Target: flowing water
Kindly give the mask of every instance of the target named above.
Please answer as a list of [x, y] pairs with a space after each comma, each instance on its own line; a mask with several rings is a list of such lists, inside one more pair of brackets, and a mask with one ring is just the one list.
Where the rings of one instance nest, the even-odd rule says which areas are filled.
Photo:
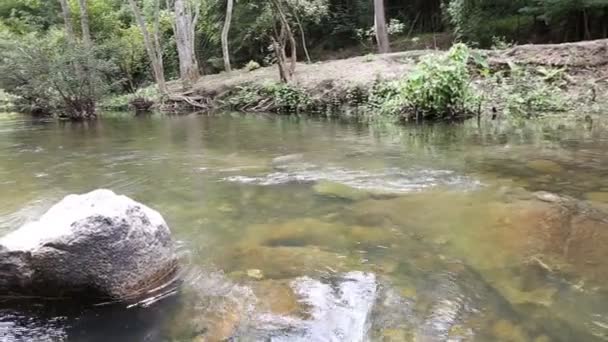
[[600, 122], [563, 125], [528, 122], [524, 126], [468, 123], [453, 126], [377, 127], [304, 118], [226, 114], [215, 116], [107, 116], [93, 123], [74, 123], [34, 120], [23, 116], [4, 114], [0, 116], [0, 235], [34, 219], [67, 194], [107, 188], [147, 204], [163, 214], [180, 245], [187, 271], [180, 294], [146, 308], [68, 306], [51, 303], [0, 302], [0, 341], [216, 341], [232, 339], [236, 341], [597, 341], [608, 340], [608, 130]]

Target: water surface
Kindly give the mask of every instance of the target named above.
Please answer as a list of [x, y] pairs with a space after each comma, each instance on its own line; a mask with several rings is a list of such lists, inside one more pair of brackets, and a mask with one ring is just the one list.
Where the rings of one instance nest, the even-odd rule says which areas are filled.
[[[390, 341], [464, 340], [483, 341], [588, 341], [608, 339], [608, 250], [608, 132], [601, 122], [562, 125], [530, 122], [525, 125], [468, 123], [452, 126], [380, 127], [305, 118], [227, 114], [214, 116], [107, 116], [91, 124], [33, 120], [23, 116], [0, 114], [0, 233], [5, 233], [38, 216], [64, 196], [104, 187], [127, 195], [162, 212], [180, 244], [190, 271], [180, 295], [148, 308], [99, 307], [60, 307], [27, 303], [0, 308], [0, 340], [133, 341], [211, 341], [234, 337], [238, 340], [323, 340], [325, 330], [344, 323], [339, 317], [350, 317], [349, 324], [364, 324], [366, 339]], [[346, 273], [373, 285], [373, 306], [353, 304], [350, 311], [314, 314], [319, 293], [351, 291], [339, 279]], [[536, 192], [547, 191], [564, 197], [557, 202], [544, 199]]]

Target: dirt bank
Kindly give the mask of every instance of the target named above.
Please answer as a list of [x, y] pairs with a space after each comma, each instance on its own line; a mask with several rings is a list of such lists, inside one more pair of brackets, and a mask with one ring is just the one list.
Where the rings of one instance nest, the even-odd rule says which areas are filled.
[[[608, 104], [608, 39], [602, 40], [550, 45], [523, 45], [504, 50], [477, 50], [481, 55], [486, 56], [491, 69], [500, 69], [511, 63], [526, 66], [531, 68], [541, 66], [546, 67], [563, 68], [567, 83], [561, 87], [575, 103], [591, 98], [588, 110], [585, 106], [582, 111], [588, 112], [602, 104]], [[378, 80], [390, 80], [407, 76], [415, 67], [421, 56], [443, 52], [432, 50], [416, 50], [380, 55], [370, 55], [310, 64], [298, 63], [296, 70], [294, 85], [315, 97], [320, 98], [338, 97], [350, 89], [360, 87], [369, 88]], [[217, 101], [240, 87], [247, 86], [262, 86], [280, 81], [276, 65], [251, 71], [241, 70], [202, 77], [192, 89], [183, 90], [180, 82], [171, 82], [170, 89], [176, 101], [185, 96], [195, 101], [191, 104], [201, 104], [202, 108], [215, 107]], [[483, 79], [477, 78], [476, 82], [484, 88]]]

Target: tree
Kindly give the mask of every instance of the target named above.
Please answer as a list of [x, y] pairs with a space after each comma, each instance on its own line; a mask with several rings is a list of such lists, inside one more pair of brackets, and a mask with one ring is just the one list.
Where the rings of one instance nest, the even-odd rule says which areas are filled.
[[196, 4], [194, 4], [189, 0], [175, 0], [175, 36], [178, 53], [181, 80], [185, 89], [190, 87], [198, 80], [200, 76], [198, 64], [195, 52], [195, 27], [198, 20], [200, 6], [200, 2], [195, 0]]
[[[288, 83], [292, 81], [295, 74], [295, 70], [297, 61], [297, 47], [295, 38], [289, 22], [285, 14], [282, 0], [272, 0], [272, 5], [273, 17], [277, 18], [272, 30], [271, 38], [279, 70], [281, 81]], [[286, 54], [287, 42], [291, 48], [291, 53], [289, 63]]]
[[375, 29], [377, 43], [378, 45], [378, 53], [386, 53], [390, 52], [390, 45], [389, 41], [387, 28], [386, 23], [385, 13], [384, 0], [374, 0]]
[[225, 69], [227, 72], [231, 72], [231, 66], [229, 52], [229, 44], [228, 37], [230, 29], [232, 19], [232, 15], [233, 7], [234, 0], [227, 0], [226, 15], [223, 28], [221, 35], [222, 47], [222, 51]]
[[61, 5], [62, 12], [62, 16], [64, 21], [64, 25], [66, 33], [66, 36], [70, 44], [76, 44], [76, 42], [72, 21], [71, 11], [69, 6], [67, 2], [67, 0], [59, 0], [59, 1]]
[[[92, 46], [92, 42], [91, 38], [89, 20], [88, 11], [87, 0], [79, 0], [80, 11], [80, 15], [82, 34], [82, 38], [85, 48], [90, 49]], [[61, 0], [64, 1], [66, 0]]]
[[132, 10], [144, 38], [144, 44], [152, 65], [155, 80], [161, 94], [167, 94], [168, 90], [166, 84], [164, 73], [162, 48], [160, 44], [159, 30], [160, 0], [155, 0], [154, 21], [154, 41], [151, 37], [146, 24], [139, 8], [135, 0], [129, 0]]
[[[104, 96], [109, 88], [106, 76], [114, 71], [113, 64], [96, 57], [94, 51], [83, 51], [80, 46], [68, 41], [65, 31], [53, 30], [44, 35], [32, 33], [24, 36], [4, 35], [0, 38], [0, 87], [17, 96], [16, 105], [21, 110], [43, 115], [55, 113], [59, 116], [73, 120], [81, 120], [96, 117], [95, 109], [96, 102]], [[86, 64], [86, 77], [83, 77], [83, 68]]]
[[306, 41], [306, 37], [305, 33], [300, 16], [298, 13], [299, 9], [299, 0], [295, 0], [295, 4], [292, 6], [294, 18], [295, 18], [301, 36], [302, 46], [303, 49], [308, 63], [311, 63], [311, 60]]

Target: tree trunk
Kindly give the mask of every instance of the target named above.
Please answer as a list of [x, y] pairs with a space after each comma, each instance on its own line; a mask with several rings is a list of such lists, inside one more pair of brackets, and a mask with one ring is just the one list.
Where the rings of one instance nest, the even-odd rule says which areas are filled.
[[80, 12], [81, 25], [82, 33], [82, 38], [85, 48], [91, 49], [92, 45], [90, 30], [88, 11], [87, 0], [79, 0]]
[[[275, 28], [275, 38], [272, 38], [273, 44], [282, 81], [287, 83], [292, 81], [294, 76], [297, 62], [297, 46], [296, 41], [282, 6], [281, 0], [273, 0], [275, 15], [278, 17], [280, 26], [280, 33]], [[288, 66], [287, 62], [287, 57], [285, 51], [287, 45], [287, 41], [289, 41], [291, 51], [290, 62]]]
[[306, 36], [299, 16], [297, 7], [293, 8], [293, 13], [301, 35], [302, 47], [306, 58], [308, 63], [312, 63], [310, 56], [307, 46], [306, 40]]
[[180, 75], [184, 88], [190, 88], [200, 77], [195, 51], [195, 23], [198, 16], [198, 7], [193, 17], [192, 5], [186, 0], [175, 0], [175, 33], [180, 69]]
[[[152, 65], [155, 80], [159, 89], [162, 94], [167, 94], [168, 90], [166, 84], [164, 74], [164, 70], [162, 62], [162, 53], [159, 44], [158, 25], [155, 24], [155, 40], [153, 41], [148, 30], [140, 10], [138, 6], [135, 2], [135, 0], [129, 0], [133, 12], [144, 39], [144, 44]], [[156, 1], [155, 19], [155, 23], [158, 22], [159, 10], [159, 0]]]
[[66, 32], [66, 36], [69, 43], [70, 43], [73, 47], [76, 42], [72, 21], [71, 13], [70, 8], [67, 2], [67, 0], [59, 0], [60, 4], [61, 4], [63, 20], [64, 20], [64, 24]]
[[374, 0], [375, 27], [377, 44], [379, 53], [390, 53], [390, 47], [389, 40], [386, 23], [385, 14], [384, 0]]
[[221, 36], [222, 46], [222, 50], [224, 62], [225, 70], [230, 73], [231, 70], [231, 66], [229, 52], [229, 34], [231, 23], [232, 18], [233, 4], [234, 0], [227, 0], [227, 4], [226, 15], [224, 24]]

